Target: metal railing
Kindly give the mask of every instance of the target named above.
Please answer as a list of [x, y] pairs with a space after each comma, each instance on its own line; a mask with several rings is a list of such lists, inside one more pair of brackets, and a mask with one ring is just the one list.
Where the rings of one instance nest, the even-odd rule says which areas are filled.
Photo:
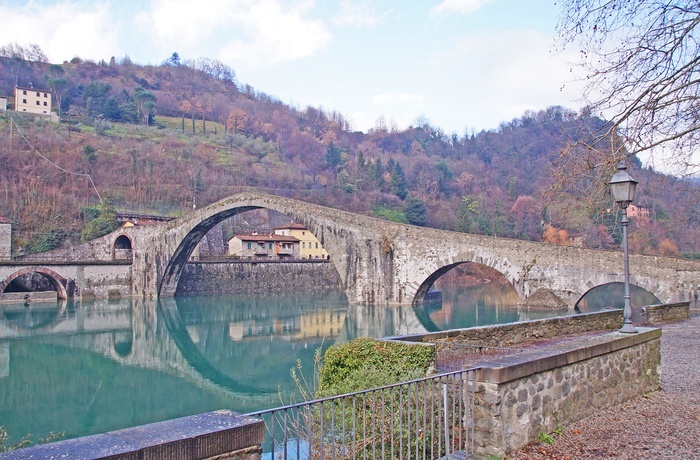
[[475, 369], [468, 369], [339, 396], [331, 397], [248, 414], [265, 420], [266, 431], [263, 459], [278, 460], [374, 459], [425, 459], [451, 458], [455, 453], [470, 455], [474, 450], [474, 409]]

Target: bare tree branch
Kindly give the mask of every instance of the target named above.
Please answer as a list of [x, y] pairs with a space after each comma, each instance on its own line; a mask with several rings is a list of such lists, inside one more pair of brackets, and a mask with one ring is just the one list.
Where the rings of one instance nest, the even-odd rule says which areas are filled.
[[604, 138], [615, 132], [625, 141], [628, 156], [646, 152], [651, 161], [661, 160], [665, 169], [682, 176], [700, 174], [700, 22], [700, 3], [696, 0], [572, 0], [564, 3], [557, 31], [561, 47], [580, 46], [582, 62], [586, 80], [585, 96], [592, 112], [612, 121], [599, 135]]

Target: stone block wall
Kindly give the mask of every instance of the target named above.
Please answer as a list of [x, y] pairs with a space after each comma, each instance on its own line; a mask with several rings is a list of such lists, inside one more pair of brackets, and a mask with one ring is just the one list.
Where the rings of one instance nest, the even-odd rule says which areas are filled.
[[475, 409], [475, 440], [477, 454], [502, 456], [530, 442], [536, 441], [541, 432], [548, 433], [560, 426], [564, 426], [590, 415], [597, 410], [617, 405], [627, 400], [661, 388], [660, 377], [660, 341], [661, 331], [657, 329], [647, 329], [635, 335], [610, 334], [617, 335], [617, 339], [592, 347], [586, 347], [572, 351], [563, 356], [556, 356], [531, 362], [526, 365], [494, 369], [484, 368], [477, 371], [477, 381]]
[[131, 265], [125, 264], [106, 264], [102, 265], [77, 266], [75, 272], [76, 297], [87, 300], [95, 298], [111, 298], [128, 297], [132, 296], [132, 276]]
[[[7, 261], [11, 260], [11, 249], [12, 245], [11, 228], [11, 224], [8, 224], [0, 222], [0, 257], [0, 261]], [[0, 216], [0, 221], [3, 219]]]
[[176, 295], [233, 294], [290, 292], [310, 292], [341, 288], [340, 278], [332, 263], [328, 262], [302, 261], [291, 262], [269, 261], [225, 261], [221, 262], [203, 261], [187, 263], [180, 278]]
[[651, 305], [642, 307], [634, 307], [632, 318], [634, 324], [641, 324], [656, 325], [674, 321], [685, 320], [690, 318], [690, 302], [679, 302], [670, 304]]
[[621, 309], [599, 312], [567, 316], [499, 325], [485, 326], [423, 334], [405, 336], [400, 339], [404, 340], [436, 343], [436, 353], [449, 350], [452, 344], [462, 344], [467, 343], [475, 346], [506, 347], [528, 342], [538, 339], [552, 338], [571, 335], [593, 331], [610, 331], [618, 329], [622, 326], [623, 318]]
[[16, 292], [0, 293], [0, 304], [7, 303], [28, 303], [26, 304], [45, 302], [56, 302], [57, 298], [57, 294], [56, 291], [37, 291], [33, 292]]

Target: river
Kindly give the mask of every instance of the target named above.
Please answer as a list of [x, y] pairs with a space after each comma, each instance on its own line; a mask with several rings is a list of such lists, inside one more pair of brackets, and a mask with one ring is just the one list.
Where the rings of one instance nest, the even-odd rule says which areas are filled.
[[133, 300], [0, 305], [0, 426], [4, 426], [14, 443], [30, 432], [35, 442], [53, 432], [64, 432], [66, 439], [225, 408], [244, 413], [294, 402], [296, 388], [289, 371], [300, 363], [303, 375], [311, 377], [315, 350], [363, 336], [381, 337], [526, 320], [570, 313], [520, 310], [516, 305], [518, 297], [510, 284], [488, 283], [472, 287], [442, 286], [442, 303], [416, 307], [374, 307], [349, 305], [342, 292], [287, 295], [278, 297], [242, 296], [185, 297], [160, 301]]

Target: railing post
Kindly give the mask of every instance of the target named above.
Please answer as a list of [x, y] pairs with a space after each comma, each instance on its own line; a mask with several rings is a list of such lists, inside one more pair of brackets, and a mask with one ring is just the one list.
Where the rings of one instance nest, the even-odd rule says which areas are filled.
[[448, 392], [449, 377], [447, 377], [444, 385], [443, 386], [443, 412], [445, 436], [445, 448], [446, 456], [450, 454], [449, 445], [449, 432], [448, 427], [449, 423]]

